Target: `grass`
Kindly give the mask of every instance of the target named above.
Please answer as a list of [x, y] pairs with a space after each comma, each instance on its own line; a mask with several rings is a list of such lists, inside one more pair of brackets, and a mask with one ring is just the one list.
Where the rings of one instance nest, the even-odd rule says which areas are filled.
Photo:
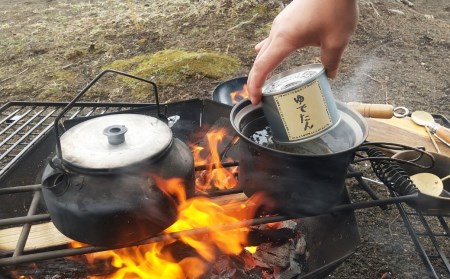
[[[223, 79], [233, 75], [242, 65], [232, 52], [228, 53], [227, 45], [206, 50], [210, 39], [214, 44], [214, 38], [207, 38], [202, 45], [184, 45], [177, 36], [182, 35], [191, 38], [206, 36], [209, 25], [178, 30], [185, 23], [206, 19], [212, 15], [222, 15], [224, 31], [240, 22], [251, 18], [253, 12], [259, 14], [269, 12], [264, 4], [258, 4], [258, 0], [220, 0], [216, 1], [198, 0], [164, 0], [160, 1], [126, 0], [70, 1], [61, 1], [39, 2], [32, 5], [22, 4], [12, 4], [0, 12], [0, 80], [15, 76], [0, 84], [0, 92], [6, 92], [11, 96], [3, 99], [26, 100], [32, 99], [63, 100], [74, 94], [89, 80], [104, 68], [109, 67], [132, 71], [136, 75], [155, 78], [161, 83], [170, 85], [182, 80], [198, 77], [209, 77], [213, 79]], [[170, 46], [155, 44], [155, 39], [169, 41]], [[265, 28], [254, 31], [257, 33], [266, 32]], [[24, 74], [15, 75], [28, 68]], [[169, 48], [169, 50], [156, 52], [161, 49]]]

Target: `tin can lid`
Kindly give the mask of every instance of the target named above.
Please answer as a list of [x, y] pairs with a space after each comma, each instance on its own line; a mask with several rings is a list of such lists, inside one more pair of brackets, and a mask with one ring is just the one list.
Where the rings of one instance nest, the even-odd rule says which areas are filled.
[[311, 64], [298, 67], [292, 69], [273, 76], [265, 82], [262, 91], [262, 95], [271, 95], [288, 91], [299, 87], [306, 84], [315, 79], [321, 74], [326, 71], [325, 70], [322, 64]]

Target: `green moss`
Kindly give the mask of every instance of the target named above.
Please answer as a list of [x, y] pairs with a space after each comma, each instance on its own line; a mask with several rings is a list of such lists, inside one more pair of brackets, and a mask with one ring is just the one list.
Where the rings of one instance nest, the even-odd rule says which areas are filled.
[[260, 4], [253, 7], [250, 9], [251, 14], [257, 14], [267, 16], [268, 18], [272, 18], [276, 16], [281, 10], [281, 8], [275, 8], [272, 6], [265, 3], [264, 4]]
[[52, 73], [53, 79], [57, 81], [64, 82], [74, 82], [76, 79], [77, 75], [73, 72], [66, 70], [58, 70], [58, 69], [53, 72]]
[[269, 24], [266, 24], [260, 28], [255, 30], [255, 34], [259, 37], [260, 36], [268, 36], [270, 32], [272, 25], [272, 23], [267, 23]]
[[181, 80], [186, 80], [192, 77], [202, 76], [218, 79], [223, 79], [231, 77], [240, 67], [240, 61], [236, 58], [231, 57], [223, 54], [211, 52], [188, 52], [180, 50], [166, 50], [151, 54], [146, 54], [137, 56], [123, 60], [118, 60], [103, 68], [111, 68], [131, 73], [140, 77], [150, 77], [160, 84], [169, 85], [178, 83]]

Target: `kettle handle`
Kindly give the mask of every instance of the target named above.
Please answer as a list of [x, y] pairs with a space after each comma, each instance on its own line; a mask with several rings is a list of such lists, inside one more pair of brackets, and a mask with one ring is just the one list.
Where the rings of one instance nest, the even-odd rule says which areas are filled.
[[74, 105], [93, 85], [103, 76], [107, 73], [113, 73], [121, 75], [148, 83], [153, 87], [155, 101], [157, 112], [159, 118], [166, 117], [161, 114], [157, 87], [155, 83], [149, 80], [126, 73], [111, 69], [107, 69], [102, 72], [95, 77], [88, 85], [84, 87], [72, 101], [68, 103], [58, 116], [57, 115], [54, 121], [54, 126], [56, 138], [57, 157], [62, 163], [62, 152], [60, 138], [59, 124], [60, 120], [68, 110], [70, 110]]

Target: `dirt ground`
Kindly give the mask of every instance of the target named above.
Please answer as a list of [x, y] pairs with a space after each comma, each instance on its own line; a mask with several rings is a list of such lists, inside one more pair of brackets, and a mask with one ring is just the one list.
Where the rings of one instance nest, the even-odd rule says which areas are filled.
[[[166, 79], [159, 69], [144, 71], [160, 85], [160, 97], [163, 102], [196, 98], [210, 98], [212, 90], [219, 83], [233, 77], [247, 75], [255, 55], [253, 46], [267, 35], [273, 19], [285, 3], [281, 1], [238, 0], [176, 0], [172, 1], [116, 0], [0, 0], [0, 105], [12, 100], [41, 101], [68, 101], [103, 69], [110, 68], [113, 62], [142, 55], [150, 55], [165, 50], [179, 50], [200, 54], [217, 53], [238, 61], [237, 66], [228, 71], [220, 72], [197, 71], [185, 65], [178, 71], [175, 79]], [[408, 1], [383, 0], [359, 0], [360, 20], [355, 34], [343, 57], [340, 73], [332, 83], [334, 95], [338, 100], [384, 103], [450, 116], [450, 0], [412, 0], [413, 7], [408, 6]], [[395, 210], [382, 211], [378, 208], [357, 211], [362, 240], [355, 254], [335, 271], [329, 278], [380, 278], [388, 273], [391, 278], [426, 278], [425, 270]], [[105, 85], [86, 96], [86, 100], [143, 102], [148, 100], [147, 96], [133, 91], [135, 87], [118, 80]], [[320, 61], [318, 49], [302, 49], [290, 56], [277, 71]], [[118, 70], [134, 71], [138, 64], [116, 63]]]

